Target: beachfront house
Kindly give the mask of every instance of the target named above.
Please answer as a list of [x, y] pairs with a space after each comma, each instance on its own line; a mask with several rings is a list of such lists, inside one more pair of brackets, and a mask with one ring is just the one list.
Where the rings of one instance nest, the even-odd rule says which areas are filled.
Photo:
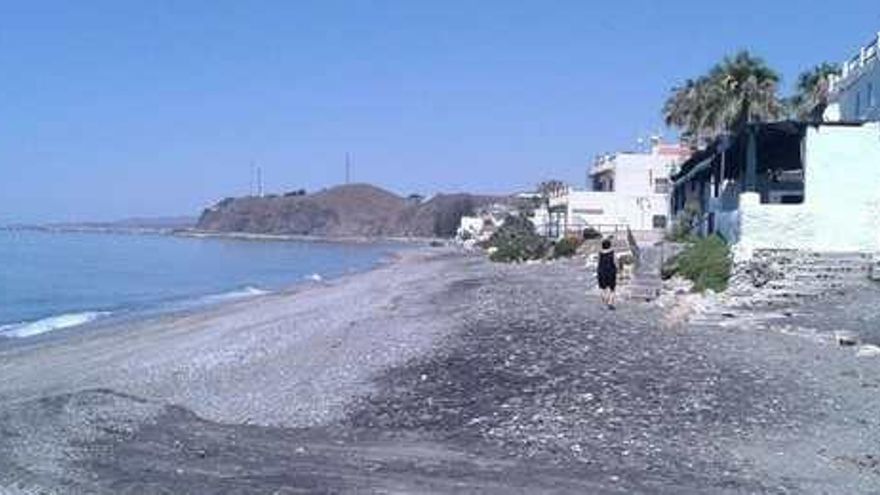
[[832, 76], [829, 81], [829, 105], [825, 113], [825, 119], [831, 121], [880, 121], [880, 32], [870, 42], [860, 48], [858, 52], [841, 64], [841, 74], [837, 76]]
[[696, 153], [682, 165], [672, 179], [672, 211], [676, 219], [692, 218], [695, 232], [705, 235], [717, 233], [733, 245], [736, 259], [749, 259], [756, 250], [790, 249], [817, 252], [880, 253], [880, 122], [843, 122], [811, 123], [788, 121], [785, 122], [751, 124], [737, 134], [719, 139], [711, 146]]
[[603, 233], [609, 233], [629, 229], [638, 232], [662, 232], [667, 227], [669, 211], [670, 172], [690, 154], [690, 150], [680, 145], [664, 144], [657, 138], [653, 138], [649, 152], [622, 152], [601, 156], [596, 159], [588, 176], [588, 187], [585, 191], [565, 187], [550, 195], [548, 205], [549, 221], [545, 232], [549, 237], [556, 238], [567, 235], [581, 235], [585, 229], [591, 228]]

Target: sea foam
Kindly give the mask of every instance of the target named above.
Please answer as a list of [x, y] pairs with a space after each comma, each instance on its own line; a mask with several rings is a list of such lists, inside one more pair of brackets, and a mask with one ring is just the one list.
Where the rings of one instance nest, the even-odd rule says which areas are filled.
[[252, 286], [247, 286], [237, 290], [216, 294], [211, 294], [206, 296], [202, 296], [197, 302], [210, 303], [254, 297], [268, 294], [272, 292]]
[[70, 313], [53, 316], [30, 322], [24, 322], [4, 325], [0, 325], [0, 336], [16, 338], [23, 338], [30, 337], [55, 330], [74, 327], [86, 324], [109, 315], [109, 312], [90, 311], [88, 312]]

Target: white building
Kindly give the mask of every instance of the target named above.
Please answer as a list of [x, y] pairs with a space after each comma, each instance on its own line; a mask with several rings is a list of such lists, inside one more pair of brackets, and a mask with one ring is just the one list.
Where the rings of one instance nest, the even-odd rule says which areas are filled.
[[792, 249], [815, 252], [870, 253], [880, 252], [880, 122], [814, 124], [799, 122], [778, 122], [766, 124], [751, 124], [741, 133], [696, 154], [684, 164], [673, 178], [673, 210], [676, 215], [689, 215], [688, 210], [696, 211], [696, 230], [702, 234], [718, 233], [733, 245], [736, 259], [749, 259], [756, 250]]
[[858, 53], [841, 64], [841, 76], [833, 77], [829, 80], [830, 104], [825, 114], [826, 121], [880, 121], [880, 32], [874, 39], [860, 49]]
[[669, 211], [670, 174], [691, 152], [680, 145], [661, 144], [659, 139], [653, 139], [650, 152], [623, 152], [599, 157], [594, 164], [590, 173], [591, 190], [575, 190], [568, 188], [551, 195], [549, 202], [550, 223], [547, 234], [552, 237], [567, 235], [580, 235], [587, 227], [603, 232], [612, 232], [628, 228], [634, 231], [662, 230], [666, 228]]

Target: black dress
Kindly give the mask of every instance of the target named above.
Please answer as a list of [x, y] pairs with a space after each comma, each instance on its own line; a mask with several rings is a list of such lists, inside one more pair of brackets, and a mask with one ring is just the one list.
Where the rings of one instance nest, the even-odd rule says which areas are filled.
[[604, 250], [600, 252], [597, 271], [599, 289], [606, 289], [615, 290], [617, 277], [617, 269], [615, 261], [615, 256], [613, 250]]

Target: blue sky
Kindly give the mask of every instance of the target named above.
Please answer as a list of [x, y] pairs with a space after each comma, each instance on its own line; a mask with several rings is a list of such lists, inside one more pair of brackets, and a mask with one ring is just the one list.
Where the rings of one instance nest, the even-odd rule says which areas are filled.
[[352, 153], [354, 180], [374, 183], [403, 194], [445, 191], [504, 192], [529, 188], [543, 179], [560, 178], [580, 185], [594, 154], [635, 147], [637, 139], [662, 129], [659, 112], [668, 90], [682, 79], [699, 74], [723, 56], [742, 48], [753, 50], [783, 74], [787, 89], [799, 71], [824, 60], [841, 61], [880, 30], [876, 0], [823, 3], [744, 0], [724, 5], [693, 0], [588, 2], [584, 1], [172, 1], [0, 2], [0, 222], [38, 222], [190, 214], [221, 197], [248, 193], [251, 162], [263, 167], [267, 190], [320, 189], [343, 181], [345, 151]]

